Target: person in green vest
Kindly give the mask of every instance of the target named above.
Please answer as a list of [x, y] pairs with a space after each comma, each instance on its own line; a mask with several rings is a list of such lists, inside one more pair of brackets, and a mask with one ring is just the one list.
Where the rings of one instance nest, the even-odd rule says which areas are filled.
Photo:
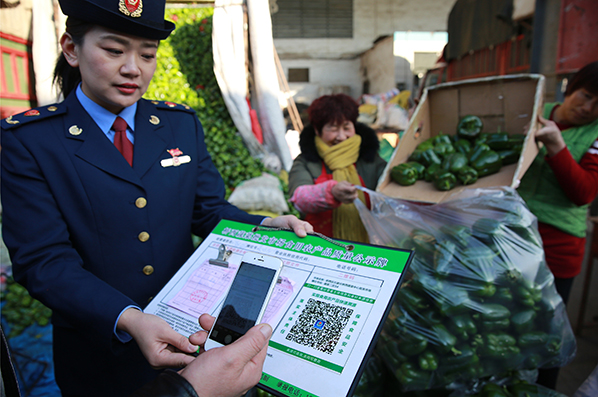
[[[543, 242], [546, 261], [555, 278], [555, 285], [565, 304], [568, 300], [574, 277], [580, 273], [585, 252], [588, 210], [589, 206], [598, 194], [598, 61], [585, 66], [576, 73], [568, 84], [563, 103], [547, 103], [544, 107], [543, 117], [538, 120], [541, 125], [535, 135], [536, 141], [544, 145], [521, 181], [518, 192], [538, 219], [538, 226]], [[557, 372], [541, 371], [538, 383], [554, 388], [557, 378]]]

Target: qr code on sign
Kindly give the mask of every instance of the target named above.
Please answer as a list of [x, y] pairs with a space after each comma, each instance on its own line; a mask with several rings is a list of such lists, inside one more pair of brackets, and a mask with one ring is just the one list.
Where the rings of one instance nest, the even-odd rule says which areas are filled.
[[342, 332], [349, 320], [353, 312], [353, 309], [320, 301], [310, 298], [302, 312], [293, 326], [287, 335], [286, 339], [315, 349], [328, 354], [332, 354], [341, 336]]

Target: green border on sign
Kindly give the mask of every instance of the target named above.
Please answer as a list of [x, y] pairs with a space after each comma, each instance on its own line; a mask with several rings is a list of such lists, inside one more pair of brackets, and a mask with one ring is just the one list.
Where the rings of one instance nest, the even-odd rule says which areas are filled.
[[300, 358], [336, 372], [341, 373], [343, 369], [343, 367], [325, 360], [316, 357], [278, 343], [273, 341], [269, 341], [269, 346], [283, 352]]
[[353, 294], [324, 287], [312, 284], [306, 283], [304, 287], [336, 295], [360, 301], [371, 304], [375, 303], [374, 299]]
[[287, 382], [283, 381], [268, 374], [262, 372], [262, 377], [259, 383], [270, 388], [279, 392], [285, 395], [295, 397], [318, 397], [317, 395], [313, 394], [294, 386]]
[[292, 232], [284, 230], [267, 230], [261, 229], [253, 232], [254, 225], [226, 220], [222, 220], [215, 228], [212, 233], [247, 241], [269, 247], [305, 255], [338, 261], [347, 266], [364, 266], [402, 274], [413, 251], [355, 243], [351, 243], [354, 247], [351, 251], [347, 251], [344, 247], [346, 243], [338, 240], [340, 246], [318, 236], [309, 235], [301, 239]]

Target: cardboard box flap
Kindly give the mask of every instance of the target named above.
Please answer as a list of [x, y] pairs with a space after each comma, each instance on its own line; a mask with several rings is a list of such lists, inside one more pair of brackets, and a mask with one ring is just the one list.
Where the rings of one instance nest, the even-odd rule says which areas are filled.
[[[376, 190], [388, 196], [414, 201], [433, 203], [443, 201], [453, 194], [468, 188], [503, 186], [517, 187], [521, 178], [539, 151], [533, 138], [537, 125], [537, 117], [542, 111], [544, 91], [544, 79], [543, 75], [525, 74], [514, 75], [492, 77], [440, 84], [426, 89], [419, 104], [414, 113], [404, 134], [392, 155], [380, 179]], [[476, 183], [468, 186], [459, 185], [448, 192], [438, 191], [430, 182], [420, 181], [411, 186], [401, 186], [391, 180], [390, 172], [394, 166], [406, 162], [419, 143], [440, 133], [455, 135], [460, 118], [470, 114], [480, 117], [484, 123], [483, 132], [493, 132], [502, 131], [512, 134], [526, 133], [526, 137], [520, 158], [517, 163], [502, 167], [498, 173], [480, 178]]]

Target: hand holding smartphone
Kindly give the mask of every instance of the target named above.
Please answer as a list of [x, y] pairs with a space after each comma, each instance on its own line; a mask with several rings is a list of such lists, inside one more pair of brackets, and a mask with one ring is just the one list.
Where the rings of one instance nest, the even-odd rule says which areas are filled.
[[205, 350], [230, 344], [238, 339], [252, 327], [260, 322], [264, 314], [282, 268], [282, 262], [279, 258], [252, 252], [244, 254], [240, 265], [228, 291], [222, 307], [204, 345]]

